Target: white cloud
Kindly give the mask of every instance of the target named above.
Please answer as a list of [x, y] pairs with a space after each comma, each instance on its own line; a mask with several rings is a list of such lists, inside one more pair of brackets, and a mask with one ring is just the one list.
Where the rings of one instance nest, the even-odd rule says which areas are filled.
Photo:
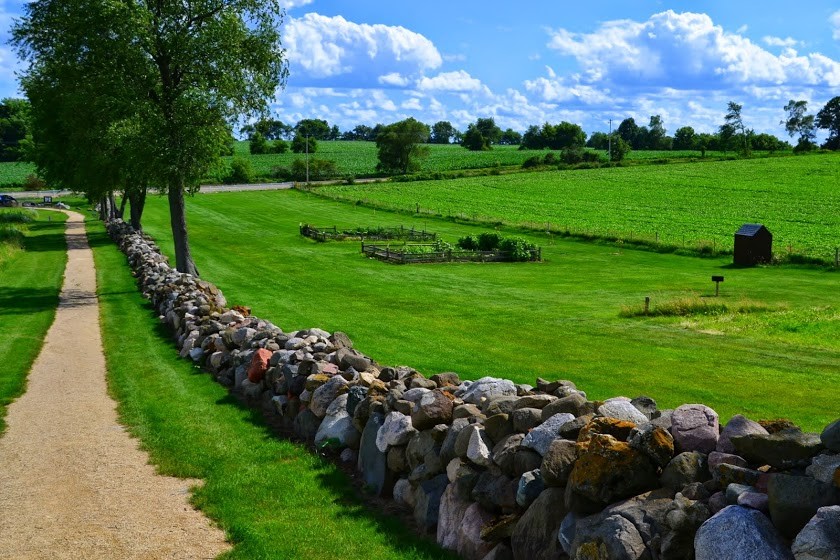
[[593, 82], [603, 81], [623, 85], [633, 85], [647, 88], [669, 86], [681, 89], [707, 89], [743, 85], [799, 84], [840, 85], [837, 79], [839, 63], [820, 54], [799, 55], [789, 48], [777, 56], [737, 33], [726, 32], [721, 26], [715, 25], [708, 15], [696, 13], [679, 13], [670, 10], [653, 15], [645, 22], [620, 20], [603, 23], [594, 33], [572, 33], [564, 29], [553, 30], [548, 46], [561, 54], [575, 57], [585, 72], [586, 80]]
[[393, 72], [379, 77], [378, 82], [383, 85], [399, 87], [403, 87], [407, 86], [411, 82], [408, 78], [403, 76], [397, 72]]
[[840, 9], [831, 15], [829, 19], [829, 23], [831, 24], [833, 31], [833, 38], [836, 40], [840, 40]]
[[298, 7], [300, 7], [311, 4], [315, 0], [280, 0], [280, 4], [281, 8], [288, 10]]
[[766, 36], [762, 39], [765, 44], [769, 46], [791, 48], [798, 46], [801, 43], [795, 39], [791, 37], [783, 38], [770, 36]]
[[436, 76], [431, 78], [425, 76], [419, 79], [417, 83], [418, 89], [422, 91], [440, 91], [463, 92], [477, 91], [482, 89], [481, 81], [473, 77], [468, 73], [462, 70], [441, 73]]
[[379, 77], [393, 75], [418, 75], [427, 70], [438, 68], [442, 63], [442, 57], [432, 42], [422, 35], [398, 26], [359, 24], [348, 21], [341, 16], [329, 17], [310, 12], [301, 18], [290, 18], [284, 30], [284, 41], [290, 66], [289, 84], [299, 86], [314, 84], [360, 87], [374, 87], [380, 84]]
[[400, 108], [404, 110], [417, 111], [421, 111], [423, 108], [420, 99], [416, 98], [411, 98], [401, 103]]

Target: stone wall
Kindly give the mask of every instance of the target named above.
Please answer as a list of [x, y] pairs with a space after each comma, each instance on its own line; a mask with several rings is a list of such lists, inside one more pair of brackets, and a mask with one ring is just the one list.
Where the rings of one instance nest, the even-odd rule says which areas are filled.
[[759, 559], [840, 560], [840, 419], [819, 434], [805, 433], [788, 421], [755, 422], [737, 415], [722, 427], [714, 410], [701, 404], [687, 404], [672, 410], [660, 410], [649, 397], [592, 400], [571, 381], [537, 379], [535, 387], [490, 377], [464, 382], [454, 373], [439, 373], [428, 378], [408, 367], [384, 367], [356, 350], [346, 335], [314, 329], [286, 333], [271, 323], [227, 307], [225, 298], [216, 286], [172, 270], [151, 239], [116, 220], [107, 229], [126, 254], [141, 289], [174, 334], [182, 357], [191, 359], [252, 404], [273, 410], [288, 431], [321, 449], [331, 448], [341, 461], [354, 463], [366, 486], [377, 495], [390, 497], [413, 514], [418, 526], [435, 535], [438, 543], [467, 559], [647, 559], [754, 560]]

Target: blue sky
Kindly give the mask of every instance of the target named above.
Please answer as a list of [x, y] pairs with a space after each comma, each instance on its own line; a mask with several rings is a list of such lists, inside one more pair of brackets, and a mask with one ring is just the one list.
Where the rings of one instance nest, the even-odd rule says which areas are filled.
[[[528, 125], [567, 120], [581, 124], [587, 132], [604, 130], [630, 116], [645, 125], [652, 114], [661, 114], [669, 134], [687, 124], [699, 131], [713, 131], [722, 122], [727, 100], [741, 102], [747, 126], [783, 137], [783, 107], [789, 99], [807, 99], [812, 113], [840, 92], [840, 3], [812, 0], [794, 3], [775, 0], [745, 1], [664, 2], [651, 0], [574, 2], [534, 0], [520, 3], [468, 0], [409, 2], [314, 0], [283, 0], [288, 15], [281, 31], [291, 68], [287, 88], [279, 92], [271, 110], [277, 118], [292, 123], [302, 118], [323, 118], [345, 130], [359, 124], [389, 123], [411, 116], [428, 123], [446, 119], [462, 129], [479, 117], [494, 117], [498, 125], [523, 131]], [[0, 96], [16, 95], [15, 57], [5, 44], [0, 50]], [[0, 0], [0, 22], [5, 30], [20, 11], [21, 1]]]

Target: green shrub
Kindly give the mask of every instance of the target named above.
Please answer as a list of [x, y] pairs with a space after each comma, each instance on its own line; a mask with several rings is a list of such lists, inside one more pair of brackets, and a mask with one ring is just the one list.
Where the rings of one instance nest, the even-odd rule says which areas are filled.
[[270, 153], [277, 154], [281, 154], [285, 153], [289, 151], [289, 143], [281, 139], [276, 139], [271, 145], [270, 149]]
[[499, 244], [499, 249], [504, 252], [509, 252], [515, 261], [526, 261], [531, 259], [531, 251], [538, 249], [535, 245], [517, 237], [518, 238], [503, 238]]
[[538, 156], [531, 156], [524, 161], [521, 166], [524, 169], [534, 168], [542, 166], [542, 159]]
[[558, 162], [556, 155], [552, 152], [548, 152], [543, 158], [542, 163], [545, 165], [552, 165]]
[[469, 235], [464, 237], [459, 238], [457, 242], [457, 246], [461, 249], [467, 251], [473, 251], [478, 250], [479, 242], [477, 237], [473, 235]]
[[[338, 169], [335, 161], [328, 159], [321, 159], [310, 157], [308, 165], [309, 169], [309, 180], [322, 180], [336, 177], [338, 174]], [[305, 159], [297, 159], [292, 162], [290, 172], [292, 178], [297, 181], [304, 181], [307, 177], [307, 164]]]
[[249, 150], [252, 155], [265, 154], [269, 152], [269, 145], [267, 141], [263, 135], [256, 131], [249, 139]]
[[243, 158], [235, 158], [231, 163], [231, 169], [229, 174], [224, 179], [225, 184], [234, 184], [251, 183], [254, 179], [254, 172], [251, 161]]
[[500, 234], [493, 232], [483, 232], [478, 237], [478, 250], [483, 251], [491, 251], [498, 248], [503, 239]]
[[26, 176], [23, 182], [24, 189], [31, 191], [37, 191], [42, 190], [46, 188], [46, 184], [44, 180], [34, 174], [30, 174]]

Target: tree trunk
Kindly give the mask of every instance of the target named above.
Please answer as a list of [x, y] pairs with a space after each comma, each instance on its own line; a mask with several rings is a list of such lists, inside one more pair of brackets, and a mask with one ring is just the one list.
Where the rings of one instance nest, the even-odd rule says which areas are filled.
[[145, 204], [147, 189], [146, 185], [130, 189], [127, 193], [130, 204], [130, 223], [133, 228], [138, 231], [142, 230], [141, 219]]
[[191, 255], [188, 237], [185, 210], [183, 179], [171, 180], [168, 191], [168, 195], [170, 212], [170, 220], [173, 237], [176, 260], [176, 269], [180, 272], [190, 274], [198, 278], [199, 274]]
[[109, 208], [108, 209], [108, 217], [109, 221], [116, 219], [117, 215], [117, 208], [115, 196], [112, 190], [108, 195]]
[[128, 196], [127, 192], [124, 192], [121, 200], [119, 209], [116, 212], [116, 218], [123, 219], [125, 211], [126, 206], [128, 201]]
[[99, 204], [99, 219], [104, 222], [107, 220], [108, 214], [108, 200], [107, 196], [101, 196]]

